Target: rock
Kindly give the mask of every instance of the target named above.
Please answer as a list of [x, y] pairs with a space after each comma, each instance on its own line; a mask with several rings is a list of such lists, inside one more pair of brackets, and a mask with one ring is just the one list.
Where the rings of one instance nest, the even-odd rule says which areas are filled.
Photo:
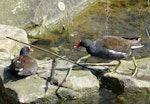
[[[17, 103], [16, 99], [13, 98], [9, 95], [11, 92], [11, 95], [15, 95], [16, 97], [16, 93], [12, 90], [8, 89], [5, 89], [2, 81], [1, 76], [0, 77], [0, 97], [1, 95], [0, 100], [0, 104], [9, 104], [7, 103], [12, 104], [18, 104], [18, 101]], [[7, 93], [8, 91], [9, 93], [9, 94]]]
[[57, 93], [60, 99], [61, 98], [63, 100], [71, 100], [78, 99], [84, 96], [83, 95], [83, 94], [79, 92], [71, 90], [72, 89], [59, 89], [59, 91]]
[[[38, 75], [34, 75], [21, 79], [16, 77], [10, 73], [9, 73], [8, 69], [5, 69], [3, 80], [5, 87], [10, 89], [16, 92], [17, 96], [12, 96], [13, 99], [17, 99], [18, 102], [22, 103], [26, 103], [35, 102], [39, 99], [43, 99], [46, 101], [47, 98], [53, 101], [57, 101], [60, 97], [63, 100], [70, 100], [82, 98], [84, 96], [89, 94], [90, 96], [90, 91], [94, 92], [94, 91], [98, 93], [99, 89], [99, 80], [89, 71], [76, 70], [72, 70], [71, 75], [58, 90], [57, 95], [56, 92], [58, 86], [50, 84], [49, 79], [51, 70], [51, 66], [52, 62], [51, 60], [46, 62], [40, 61], [38, 61], [39, 68], [38, 72], [39, 74]], [[59, 85], [63, 80], [66, 75], [67, 71], [67, 69], [73, 65], [73, 64], [67, 62], [62, 60], [57, 60], [56, 72], [54, 76], [55, 79], [57, 79]], [[8, 94], [10, 94], [11, 95], [9, 91]], [[49, 103], [51, 102], [50, 100]]]
[[[4, 70], [4, 73], [0, 73], [3, 79], [4, 85], [6, 89], [8, 89], [4, 95], [5, 96], [9, 95], [9, 96], [13, 101], [21, 103], [38, 103], [42, 102], [42, 104], [46, 102], [51, 103], [58, 102], [60, 97], [63, 100], [72, 100], [86, 98], [85, 96], [89, 96], [93, 93], [98, 93], [99, 91], [99, 81], [90, 71], [86, 70], [82, 70], [76, 69], [77, 70], [72, 70], [70, 77], [65, 81], [59, 89], [57, 85], [51, 85], [49, 81], [50, 74], [52, 65], [52, 61], [50, 60], [48, 61], [38, 61], [39, 66], [38, 75], [34, 75], [21, 79], [16, 77], [10, 73], [9, 73], [7, 69]], [[138, 64], [138, 71], [135, 77], [132, 77], [126, 65], [131, 68], [133, 62], [129, 61], [123, 61], [121, 65], [118, 70], [118, 73], [108, 73], [101, 77], [101, 87], [104, 87], [113, 92], [117, 94], [127, 93], [128, 94], [135, 94], [140, 93], [149, 94], [150, 90], [150, 88], [149, 73], [147, 69], [143, 69], [148, 67], [150, 58], [143, 58], [145, 59], [141, 59], [137, 60]], [[57, 60], [56, 68], [54, 76], [58, 83], [56, 84], [60, 85], [61, 81], [62, 82], [66, 75], [68, 69], [73, 66], [73, 64], [62, 60]], [[144, 70], [145, 76], [146, 77], [139, 77], [143, 72]]]
[[142, 93], [149, 94], [150, 92], [150, 69], [149, 71], [150, 63], [150, 59], [149, 57], [147, 58], [137, 60], [138, 68], [137, 74], [133, 77], [131, 74], [131, 70], [128, 69], [133, 67], [132, 61], [122, 61], [122, 63], [120, 67], [118, 69], [118, 73], [109, 73], [105, 74], [103, 78], [102, 77], [102, 82], [108, 81], [107, 82], [110, 84], [103, 83], [107, 88], [108, 86], [110, 91], [111, 90], [115, 92], [116, 92], [117, 89], [119, 93], [119, 94], [124, 93], [122, 92], [130, 94], [131, 92], [131, 94]]
[[[99, 81], [90, 71], [86, 70], [87, 71], [81, 70], [72, 70], [71, 74], [68, 79], [64, 82], [63, 87], [72, 88], [70, 89], [78, 90], [88, 88], [99, 88]], [[62, 82], [66, 74], [68, 69], [72, 67], [74, 64], [71, 63], [63, 60], [61, 60], [60, 59], [56, 61], [57, 65], [56, 63], [56, 69], [57, 69], [55, 73], [56, 73], [55, 77], [58, 81], [59, 85]], [[47, 64], [49, 66], [45, 66], [47, 65], [45, 64], [42, 65], [39, 63], [41, 66], [40, 65], [41, 69], [43, 67], [49, 69], [53, 66], [50, 65], [52, 64]], [[49, 70], [47, 72], [42, 75], [42, 77], [49, 77], [50, 72], [49, 71]], [[49, 61], [48, 61], [49, 63], [51, 62]]]
[[28, 43], [28, 40], [26, 32], [22, 29], [17, 28], [15, 27], [4, 25], [0, 25], [0, 43], [4, 43], [2, 44], [0, 44], [0, 57], [1, 55], [0, 59], [2, 60], [6, 60], [11, 58], [13, 54], [14, 55], [17, 55], [18, 57], [20, 49], [25, 45], [20, 43], [19, 43], [15, 41], [5, 38], [6, 36], [11, 37], [15, 39], [20, 40], [24, 42]]
[[[27, 103], [37, 100], [38, 98], [42, 98], [46, 96], [46, 95], [49, 96], [51, 97], [49, 98], [58, 98], [55, 96], [55, 92], [53, 91], [55, 91], [57, 87], [53, 86], [52, 86], [49, 84], [47, 85], [49, 90], [46, 92], [45, 93], [46, 81], [41, 78], [37, 76], [33, 76], [23, 79], [18, 80], [11, 82], [5, 84], [5, 87], [15, 91], [17, 94], [17, 96], [13, 96], [11, 97], [18, 100], [18, 102], [23, 103]], [[10, 93], [9, 91], [8, 94]]]
[[[8, 2], [4, 1], [2, 1], [0, 2], [1, 10], [0, 22], [4, 24], [10, 25], [23, 28], [23, 29], [27, 30], [29, 35], [34, 35], [32, 36], [39, 34], [43, 34], [45, 31], [50, 30], [57, 25], [62, 25], [65, 19], [66, 20], [68, 21], [73, 15], [77, 14], [82, 11], [95, 1], [97, 0], [89, 0], [91, 1], [86, 0], [82, 0], [78, 1], [79, 0], [69, 1], [63, 0], [59, 1], [53, 0], [46, 0], [42, 1], [38, 0], [32, 1], [24, 1], [16, 0], [14, 3], [12, 0], [8, 0]], [[6, 7], [11, 4], [12, 5], [7, 8], [4, 7]]]
[[97, 80], [97, 79], [90, 71], [86, 71], [80, 70], [78, 71], [72, 71], [74, 72], [70, 74], [72, 75], [68, 78], [68, 80], [62, 85], [68, 88], [74, 89], [75, 90], [79, 90], [87, 88], [97, 88], [98, 90], [99, 86], [99, 80]]

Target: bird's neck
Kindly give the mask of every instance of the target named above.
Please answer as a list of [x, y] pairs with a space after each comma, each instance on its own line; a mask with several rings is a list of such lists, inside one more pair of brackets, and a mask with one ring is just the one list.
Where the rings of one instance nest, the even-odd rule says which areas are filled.
[[89, 54], [94, 54], [92, 53], [96, 52], [96, 46], [93, 44], [89, 44], [91, 45], [86, 46], [86, 49]]
[[20, 55], [28, 55], [30, 53], [28, 52], [20, 52]]

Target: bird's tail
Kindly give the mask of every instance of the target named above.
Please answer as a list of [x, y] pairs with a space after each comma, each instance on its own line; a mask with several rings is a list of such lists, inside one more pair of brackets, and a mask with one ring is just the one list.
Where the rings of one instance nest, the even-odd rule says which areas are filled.
[[128, 40], [129, 42], [130, 40], [131, 45], [131, 49], [134, 49], [144, 47], [144, 45], [142, 45], [139, 43], [141, 39], [140, 37], [123, 37], [123, 38]]
[[141, 39], [140, 37], [121, 37], [129, 41], [134, 44], [139, 42]]
[[134, 49], [144, 47], [144, 45], [138, 44], [139, 45], [135, 45], [131, 46], [131, 49]]

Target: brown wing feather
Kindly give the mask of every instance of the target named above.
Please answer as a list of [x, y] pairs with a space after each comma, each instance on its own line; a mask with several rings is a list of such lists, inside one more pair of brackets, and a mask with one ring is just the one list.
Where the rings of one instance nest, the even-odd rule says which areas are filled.
[[33, 69], [31, 68], [38, 64], [36, 62], [32, 57], [30, 57], [27, 55], [23, 55], [20, 59], [20, 61], [23, 63], [21, 63], [23, 68], [26, 70], [28, 70]]
[[108, 49], [120, 52], [123, 52], [128, 53], [131, 49], [131, 43], [127, 40], [120, 37], [112, 36], [104, 36], [103, 39], [103, 46]]

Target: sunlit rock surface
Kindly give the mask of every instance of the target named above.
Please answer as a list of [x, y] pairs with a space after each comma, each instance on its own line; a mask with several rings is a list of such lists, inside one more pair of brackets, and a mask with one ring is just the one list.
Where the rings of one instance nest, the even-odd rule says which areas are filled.
[[[100, 81], [102, 83], [100, 87], [99, 85], [99, 81], [96, 76], [93, 75], [90, 71], [75, 69], [72, 71], [70, 76], [64, 83], [60, 88], [57, 93], [55, 92], [58, 87], [57, 85], [51, 85], [48, 79], [49, 76], [50, 78], [51, 64], [52, 60], [48, 61], [38, 61], [39, 67], [39, 75], [33, 75], [22, 79], [18, 78], [13, 75], [6, 69], [5, 70], [3, 74], [1, 72], [1, 74], [5, 88], [10, 89], [17, 94], [16, 95], [16, 96], [9, 94], [13, 92], [9, 92], [8, 90], [7, 94], [12, 96], [11, 97], [22, 103], [27, 103], [40, 101], [53, 102], [60, 100], [58, 98], [65, 100], [68, 100], [79, 99], [85, 96], [91, 95], [91, 91], [93, 93], [99, 92], [99, 88], [104, 87], [117, 94], [127, 93], [128, 94], [135, 94], [140, 93], [149, 94], [150, 90], [149, 71], [144, 67], [148, 67], [150, 58], [143, 58], [145, 59], [141, 59], [137, 60], [138, 64], [138, 70], [137, 74], [133, 77], [131, 76], [130, 71], [128, 67], [132, 68], [132, 62], [130, 61], [123, 61], [121, 66], [119, 67], [118, 72], [119, 73], [108, 73], [103, 76]], [[73, 64], [60, 60], [59, 59], [56, 67], [56, 71], [54, 76], [55, 80], [57, 80], [58, 84], [60, 84], [64, 78], [67, 72], [67, 69], [73, 65]], [[143, 63], [143, 61], [145, 62], [147, 63]], [[1, 70], [3, 70], [2, 67]]]
[[1, 55], [0, 59], [2, 60], [6, 60], [11, 58], [11, 56], [15, 55], [15, 56], [19, 54], [19, 51], [24, 45], [13, 40], [5, 38], [8, 37], [10, 37], [15, 39], [20, 40], [23, 42], [29, 43], [28, 42], [28, 40], [26, 32], [22, 29], [18, 29], [20, 28], [4, 25], [0, 25], [0, 44], [1, 42], [0, 47], [0, 57]]
[[[98, 92], [99, 86], [99, 81], [90, 71], [74, 70], [72, 72], [70, 76], [64, 83], [60, 89], [59, 88], [58, 92], [56, 96], [56, 89], [59, 87], [55, 85], [51, 85], [49, 81], [48, 82], [48, 77], [50, 77], [51, 65], [52, 64], [51, 61], [46, 61], [48, 62], [39, 62], [39, 75], [34, 75], [21, 79], [16, 77], [9, 72], [7, 68], [5, 68], [5, 72], [3, 74], [3, 80], [5, 87], [10, 89], [16, 92], [17, 94], [17, 96], [11, 96], [15, 99], [18, 99], [19, 102], [24, 103], [28, 103], [33, 102], [39, 99], [40, 98], [44, 98], [49, 97], [49, 99], [54, 100], [52, 99], [58, 100], [58, 97], [65, 100], [71, 99], [69, 100], [77, 99], [89, 94], [90, 95], [89, 91]], [[54, 78], [58, 81], [58, 85], [59, 84], [63, 81], [65, 76], [66, 76], [67, 70], [66, 68], [62, 66], [64, 64], [67, 68], [67, 66], [71, 66], [73, 64], [60, 60], [61, 62], [58, 61], [58, 67], [56, 67], [56, 72]], [[43, 63], [48, 63], [46, 64], [41, 64]]]
[[[131, 61], [122, 61], [122, 63], [120, 67], [119, 67], [117, 71], [119, 73], [109, 73], [105, 74], [103, 78], [104, 80], [105, 81], [110, 81], [108, 82], [110, 85], [107, 84], [107, 82], [106, 83], [109, 87], [109, 89], [113, 89], [114, 91], [117, 90], [122, 90], [122, 92], [130, 93], [131, 94], [135, 94], [139, 92], [140, 93], [149, 94], [150, 92], [150, 58], [148, 57], [149, 58], [145, 58], [137, 60], [137, 70], [138, 70], [135, 76], [132, 76], [131, 74], [131, 70], [134, 66], [133, 67], [133, 62]], [[123, 91], [121, 87], [119, 87], [119, 86], [124, 86], [124, 87]], [[114, 86], [118, 84], [118, 88]], [[115, 82], [114, 79], [117, 79]]]
[[[73, 15], [77, 14], [82, 11], [95, 1], [97, 0], [70, 0], [72, 1], [68, 0], [34, 0], [30, 1], [22, 0], [23, 1], [18, 0], [14, 1], [12, 0], [8, 0], [6, 1], [0, 1], [0, 10], [1, 8], [0, 15], [0, 23], [2, 23], [8, 25], [24, 28], [24, 29], [28, 30], [29, 35], [35, 35], [44, 33], [45, 31], [53, 29], [53, 27], [54, 27], [59, 24], [63, 25], [64, 20], [68, 20], [72, 18]], [[5, 8], [6, 7], [8, 8]]]

